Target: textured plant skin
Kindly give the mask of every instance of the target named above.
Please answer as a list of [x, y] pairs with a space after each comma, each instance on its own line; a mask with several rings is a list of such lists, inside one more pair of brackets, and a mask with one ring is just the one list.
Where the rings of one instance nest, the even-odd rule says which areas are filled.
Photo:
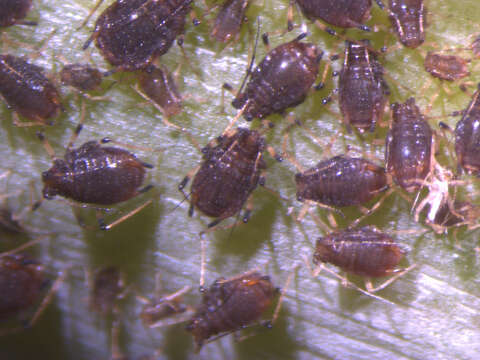
[[[343, 287], [338, 280], [324, 271], [314, 280], [302, 260], [302, 253], [311, 260], [315, 240], [325, 234], [308, 215], [299, 225], [289, 216], [289, 207], [299, 211], [302, 204], [295, 200], [294, 166], [289, 162], [278, 163], [267, 157], [267, 185], [290, 200], [286, 202], [260, 187], [254, 193], [254, 210], [248, 224], [207, 234], [207, 286], [220, 276], [227, 278], [257, 266], [270, 275], [275, 286], [282, 286], [295, 264], [300, 265], [285, 297], [284, 307], [275, 326], [237, 344], [230, 335], [204, 347], [199, 357], [195, 357], [193, 341], [181, 324], [168, 328], [145, 329], [139, 318], [140, 305], [131, 294], [121, 304], [120, 349], [133, 359], [159, 351], [161, 359], [324, 359], [473, 359], [480, 352], [480, 285], [477, 231], [460, 230], [457, 235], [440, 236], [413, 221], [411, 206], [396, 190], [384, 203], [379, 211], [362, 224], [374, 225], [410, 248], [402, 267], [415, 263], [418, 267], [378, 294], [394, 304], [379, 301]], [[39, 210], [27, 217], [26, 224], [44, 231], [55, 231], [58, 235], [44, 241], [32, 250], [47, 267], [52, 276], [71, 264], [76, 265], [52, 304], [35, 327], [20, 334], [0, 338], [0, 359], [23, 359], [38, 357], [53, 359], [105, 359], [110, 357], [110, 319], [98, 319], [88, 308], [88, 292], [81, 268], [94, 269], [103, 265], [117, 265], [140, 294], [153, 297], [155, 274], [160, 273], [164, 293], [170, 293], [190, 284], [194, 288], [184, 301], [191, 304], [199, 303], [200, 238], [198, 234], [212, 220], [198, 213], [188, 218], [188, 205], [176, 188], [187, 172], [199, 164], [201, 156], [186, 136], [162, 123], [162, 114], [132, 91], [133, 75], [117, 74], [104, 80], [106, 90], [114, 79], [115, 84], [103, 94], [111, 101], [86, 101], [86, 122], [77, 144], [107, 136], [123, 143], [138, 145], [139, 149], [134, 151], [141, 159], [155, 166], [150, 179], [159, 195], [156, 201], [136, 216], [107, 232], [84, 230], [79, 227], [68, 204], [59, 200], [45, 201]], [[160, 61], [172, 71], [183, 61], [178, 88], [186, 96], [184, 112], [170, 120], [189, 131], [201, 146], [220, 134], [237, 112], [230, 106], [231, 96], [226, 96], [225, 113], [221, 113], [221, 86], [226, 81], [238, 89], [249, 62], [248, 54], [256, 29], [256, 16], [261, 15], [261, 33], [286, 28], [287, 1], [255, 1], [246, 12], [250, 22], [244, 26], [239, 41], [224, 48], [210, 39], [208, 16], [197, 28], [188, 23], [184, 44], [188, 64], [176, 44]], [[372, 47], [378, 49], [385, 45], [391, 49], [379, 57], [384, 66], [392, 93], [389, 100], [401, 102], [414, 95], [421, 110], [428, 113], [430, 125], [438, 132], [438, 121], [445, 121], [453, 128], [458, 118], [443, 116], [468, 106], [469, 94], [459, 90], [458, 83], [447, 84], [432, 78], [422, 69], [426, 50], [469, 46], [468, 36], [480, 31], [475, 21], [480, 15], [480, 4], [475, 0], [426, 0], [429, 24], [425, 44], [414, 50], [398, 47], [386, 13], [373, 4], [370, 28], [378, 24], [376, 33], [366, 34], [354, 29], [347, 32], [349, 37], [372, 38]], [[38, 27], [16, 26], [2, 31], [13, 43], [5, 42], [3, 52], [31, 56], [34, 51], [13, 42], [24, 42], [39, 47], [52, 31], [57, 29], [40, 56], [32, 61], [53, 73], [61, 68], [60, 54], [71, 62], [88, 62], [80, 49], [93, 28], [95, 15], [84, 28], [77, 30], [94, 2], [84, 0], [37, 2], [29, 17], [38, 21]], [[312, 94], [292, 112], [323, 143], [319, 146], [310, 134], [298, 127], [293, 127], [286, 148], [305, 169], [330, 156], [322, 149], [336, 135], [331, 153], [335, 155], [345, 152], [345, 143], [352, 144], [352, 155], [365, 153], [379, 164], [383, 163], [385, 127], [366, 135], [363, 144], [354, 133], [348, 134], [341, 123], [336, 99], [325, 109], [321, 102], [337, 84], [328, 76], [325, 89]], [[41, 172], [50, 168], [50, 160], [35, 135], [38, 128], [14, 128], [10, 110], [0, 104], [2, 120], [0, 136], [1, 169], [14, 171], [8, 185], [11, 192], [24, 191], [22, 195], [8, 200], [14, 210], [19, 211], [28, 204], [29, 181], [33, 180], [38, 195], [41, 189]], [[61, 87], [65, 112], [44, 133], [60, 156], [80, 117], [81, 97], [66, 87]], [[306, 38], [326, 51], [326, 55], [343, 54], [343, 41], [324, 33], [295, 12], [294, 23], [305, 23], [311, 34]], [[273, 116], [276, 127], [265, 136], [269, 144], [280, 152], [287, 120]], [[451, 144], [439, 135], [440, 150], [439, 161], [455, 170], [455, 161], [446, 155]], [[336, 217], [343, 228], [361, 214], [356, 209], [346, 209], [344, 218]], [[302, 30], [296, 29], [283, 37], [271, 35], [271, 47], [294, 38]], [[93, 62], [103, 70], [110, 69], [93, 45], [89, 50]], [[119, 207], [123, 211], [131, 210], [148, 195]], [[478, 61], [472, 61], [469, 80], [476, 82]], [[95, 225], [93, 211], [82, 209], [86, 222]], [[257, 63], [265, 54], [265, 48], [258, 44]], [[335, 70], [340, 70], [342, 60], [331, 63]], [[390, 112], [386, 111], [382, 121], [390, 121]], [[364, 286], [361, 278], [352, 278], [357, 285]], [[16, 242], [9, 240], [3, 248], [12, 247]], [[469, 193], [475, 193], [476, 187], [468, 184]], [[313, 211], [325, 220], [323, 210]], [[204, 13], [198, 1], [197, 14]], [[426, 110], [436, 94], [431, 111]], [[471, 58], [470, 51], [459, 54]], [[238, 124], [249, 126], [243, 119]]]

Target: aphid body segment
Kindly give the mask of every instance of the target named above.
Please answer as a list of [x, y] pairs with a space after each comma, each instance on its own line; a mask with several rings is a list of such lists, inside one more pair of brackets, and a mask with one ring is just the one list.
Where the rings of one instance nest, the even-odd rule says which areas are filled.
[[[366, 46], [356, 43], [346, 41], [345, 57], [343, 66], [340, 73], [339, 80], [339, 99], [340, 109], [345, 123], [348, 129], [350, 129], [350, 125], [354, 126], [362, 132], [367, 129], [373, 131], [378, 120], [381, 119], [387, 99], [386, 96], [389, 92], [388, 86], [383, 78], [383, 68], [376, 58], [376, 55]], [[369, 45], [366, 40], [364, 45]]]
[[184, 32], [185, 18], [190, 10], [190, 5], [193, 0], [117, 0], [100, 15], [96, 22], [94, 32], [84, 47], [88, 46], [91, 40], [95, 40], [97, 46], [106, 60], [112, 65], [123, 71], [133, 71], [145, 67], [157, 57], [166, 53], [178, 36]]
[[415, 48], [421, 45], [425, 39], [425, 34], [424, 30], [426, 22], [426, 10], [423, 0], [389, 0], [389, 11], [390, 19], [399, 39], [406, 47]]
[[410, 98], [403, 104], [392, 103], [393, 123], [386, 140], [386, 167], [387, 171], [400, 186], [408, 192], [413, 192], [419, 189], [423, 180], [425, 179], [431, 170], [431, 160], [433, 141], [433, 133], [428, 123], [416, 105], [414, 98]]
[[60, 102], [60, 97], [58, 91], [51, 81], [46, 78], [43, 74], [44, 69], [38, 66], [30, 64], [21, 58], [11, 55], [0, 55], [0, 94], [9, 106], [20, 115], [39, 124], [50, 124], [49, 120], [57, 116], [62, 108]]
[[372, 0], [295, 0], [299, 6], [304, 16], [311, 20], [320, 19], [332, 25], [345, 28], [357, 27], [362, 28], [362, 24], [370, 18], [370, 12], [372, 4]]
[[121, 148], [101, 146], [97, 141], [90, 141], [75, 149], [67, 149], [63, 159], [55, 159], [52, 166], [49, 170], [42, 173], [42, 179], [44, 183], [43, 196], [47, 199], [52, 199], [56, 194], [83, 203], [103, 205], [108, 205], [125, 201], [139, 194], [139, 188], [142, 184], [145, 176], [145, 169], [148, 165], [138, 160], [135, 155]]
[[142, 71], [139, 76], [139, 87], [150, 99], [160, 106], [167, 117], [175, 115], [182, 111], [182, 97], [178, 90], [174, 79], [170, 73], [165, 68], [161, 69], [156, 67], [151, 66]]
[[238, 94], [231, 104], [238, 109], [245, 107], [243, 115], [247, 122], [257, 118], [263, 118], [273, 113], [281, 113], [288, 108], [296, 106], [304, 101], [317, 76], [319, 65], [323, 52], [311, 43], [303, 43], [297, 39], [290, 42], [280, 45], [269, 52], [259, 65], [254, 69], [244, 91]]
[[32, 0], [0, 0], [0, 27], [6, 27], [14, 25], [20, 21], [25, 18], [32, 5]]
[[123, 282], [121, 278], [121, 275], [117, 268], [111, 266], [100, 269], [96, 272], [91, 293], [90, 303], [90, 307], [97, 312], [104, 315], [111, 313], [120, 294], [123, 290]]
[[325, 263], [331, 263], [350, 273], [362, 276], [374, 278], [388, 276], [394, 272], [395, 268], [404, 256], [404, 252], [395, 242], [391, 237], [375, 228], [366, 226], [359, 229], [348, 229], [331, 233], [324, 237], [317, 240], [315, 252], [313, 258], [314, 264]]
[[43, 267], [23, 254], [5, 256], [0, 258], [0, 320], [13, 316], [27, 309], [39, 299], [44, 284]]
[[426, 57], [424, 63], [425, 70], [435, 77], [442, 79], [442, 80], [453, 81], [466, 77], [470, 74], [467, 67], [468, 63], [466, 60], [460, 57], [452, 55], [444, 55], [431, 52], [428, 52]]
[[455, 130], [455, 148], [459, 169], [463, 169], [472, 174], [480, 177], [480, 100], [479, 98], [480, 90], [477, 90], [474, 95], [468, 107], [465, 111], [461, 119], [457, 124]]
[[215, 218], [219, 221], [225, 219], [238, 213], [252, 192], [258, 186], [261, 170], [266, 168], [263, 156], [265, 145], [265, 140], [257, 131], [244, 128], [238, 128], [228, 132], [217, 139], [218, 145], [205, 147], [202, 165], [196, 174], [191, 187], [191, 201], [190, 214], [194, 213], [192, 208], [197, 208], [206, 215]]
[[255, 271], [229, 279], [218, 278], [204, 293], [203, 299], [186, 328], [193, 336], [196, 342], [197, 350], [199, 350], [206, 340], [215, 335], [225, 333], [233, 332], [253, 323], [260, 319], [261, 315], [271, 304], [278, 291], [271, 282], [269, 277]]
[[362, 204], [370, 200], [379, 193], [388, 188], [387, 179], [384, 168], [378, 166], [362, 158], [353, 158], [343, 155], [319, 162], [315, 167], [295, 175], [296, 186], [297, 190], [296, 196], [299, 201], [309, 200], [329, 206], [342, 207]]
[[60, 73], [60, 77], [63, 84], [71, 86], [79, 90], [84, 91], [91, 91], [96, 90], [100, 87], [103, 77], [102, 73], [98, 69], [94, 68], [87, 64], [69, 64], [62, 69]]
[[240, 30], [240, 28], [245, 17], [245, 12], [249, 4], [249, 0], [226, 0], [216, 17], [214, 26], [211, 32], [211, 36], [218, 41], [225, 43], [236, 37]]

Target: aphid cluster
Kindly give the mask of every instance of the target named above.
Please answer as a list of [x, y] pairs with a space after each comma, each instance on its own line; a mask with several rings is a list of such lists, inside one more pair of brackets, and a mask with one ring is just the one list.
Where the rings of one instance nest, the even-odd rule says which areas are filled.
[[[190, 0], [113, 0], [91, 25], [88, 20], [103, 0], [99, 1], [79, 29], [84, 34], [83, 50], [90, 46], [106, 61], [108, 71], [87, 62], [65, 64], [57, 74], [49, 74], [33, 60], [4, 52], [0, 56], [0, 96], [12, 111], [15, 126], [32, 126], [53, 164], [36, 177], [43, 183], [42, 199], [60, 197], [71, 206], [80, 226], [94, 233], [122, 224], [126, 229], [133, 221], [125, 221], [162, 197], [164, 188], [181, 190], [174, 210], [177, 217], [210, 218], [199, 233], [182, 233], [193, 247], [204, 243], [208, 233], [224, 226], [231, 237], [236, 227], [257, 215], [252, 201], [262, 190], [275, 194], [281, 205], [274, 205], [287, 217], [294, 215], [290, 226], [302, 228], [311, 217], [323, 233], [309, 239], [311, 246], [305, 261], [316, 265], [315, 275], [324, 270], [363, 294], [390, 303], [377, 293], [417, 265], [404, 266], [409, 260], [408, 247], [396, 241], [394, 230], [374, 227], [371, 214], [378, 209], [389, 211], [383, 200], [392, 193], [400, 194], [411, 209], [411, 221], [422, 222], [439, 235], [457, 227], [477, 228], [478, 205], [456, 190], [466, 183], [461, 174], [480, 176], [480, 107], [477, 90], [452, 131], [456, 164], [437, 144], [449, 141], [448, 125], [439, 125], [446, 135], [442, 136], [425, 109], [417, 105], [420, 93], [394, 99], [401, 91], [385, 69], [388, 55], [368, 33], [378, 28], [372, 21], [372, 0], [311, 1], [296, 0], [289, 2], [300, 10], [296, 17], [306, 22], [299, 35], [291, 35], [296, 26], [289, 8], [287, 31], [273, 37], [279, 44], [270, 51], [266, 32], [262, 37], [267, 49], [264, 57], [256, 62], [260, 25], [246, 74], [234, 74], [239, 85], [227, 110], [236, 114], [225, 127], [216, 129], [215, 138], [201, 149], [182, 115], [191, 118], [189, 126], [195, 128], [194, 118], [203, 114], [182, 110], [191, 100], [181, 94], [182, 82], [180, 67], [192, 67], [197, 53], [182, 50], [184, 58], [168, 53], [176, 40], [180, 46], [201, 41], [220, 42], [226, 49], [251, 42], [242, 38], [252, 0], [226, 0], [212, 16], [208, 10], [199, 20], [206, 22], [190, 37], [192, 26], [199, 23], [193, 12], [199, 5]], [[194, 284], [146, 297], [139, 296], [137, 284], [125, 284], [120, 266], [102, 266], [96, 273], [90, 289], [90, 310], [111, 319], [112, 358], [124, 358], [119, 345], [123, 303], [118, 299], [134, 294], [143, 307], [135, 314], [149, 332], [180, 323], [192, 336], [196, 351], [220, 337], [260, 324], [272, 328], [287, 290], [273, 286], [275, 276], [256, 269], [228, 278], [219, 277], [208, 287], [204, 288], [206, 254], [203, 248], [200, 269], [200, 299], [194, 304], [190, 290]], [[113, 74], [112, 86], [133, 90], [132, 102], [140, 95], [161, 112], [166, 131], [178, 131], [200, 150], [202, 158], [177, 184], [164, 182], [155, 194], [147, 177], [160, 173], [155, 167], [139, 159], [135, 144], [119, 144], [107, 137], [73, 147], [84, 126], [95, 127], [95, 119], [86, 125], [85, 98], [82, 102], [82, 113], [62, 157], [57, 157], [48, 139], [53, 132], [50, 126], [71, 108], [63, 94], [74, 89], [91, 100], [89, 93], [107, 92], [102, 79]], [[62, 275], [47, 292], [48, 278], [44, 265], [23, 251], [26, 245], [0, 252], [0, 319], [25, 318], [28, 326], [33, 325], [58, 289]], [[376, 10], [388, 17], [401, 46], [423, 49], [429, 40], [425, 36], [427, 11], [422, 0], [378, 0]], [[478, 37], [469, 45], [474, 59], [432, 51], [419, 52], [424, 59], [422, 71], [451, 83], [472, 76], [480, 41]], [[346, 152], [334, 152], [305, 125], [308, 120], [299, 115], [313, 103], [327, 113], [332, 102], [338, 102], [338, 115], [344, 125], [335, 121], [331, 126], [339, 128], [331, 143], [343, 136]], [[290, 131], [296, 126], [325, 148], [322, 154], [308, 160], [300, 151], [294, 154], [287, 148]], [[27, 19], [31, 1], [8, 3], [0, 13], [0, 27], [35, 24]], [[0, 207], [0, 227], [16, 236], [35, 234], [6, 207]], [[288, 189], [269, 185], [268, 177], [278, 166], [284, 171], [293, 164], [297, 169], [289, 174], [291, 194], [284, 196]], [[316, 25], [324, 37], [337, 36], [334, 49], [310, 39]], [[365, 287], [329, 268], [328, 262], [348, 274], [365, 278]], [[96, 210], [97, 227], [83, 220], [84, 207]], [[178, 66], [173, 75], [164, 62], [164, 57], [174, 58]], [[123, 207], [133, 207], [108, 224], [104, 216], [123, 211]], [[276, 128], [284, 138], [282, 153], [277, 153]], [[342, 28], [366, 35], [352, 38], [334, 28]], [[302, 255], [292, 252], [289, 259], [296, 270]], [[368, 150], [380, 145], [384, 152], [383, 160]], [[362, 149], [348, 143], [350, 135], [360, 138]], [[267, 153], [279, 161], [287, 159], [283, 164], [271, 166]], [[0, 334], [25, 330], [21, 324]], [[332, 60], [343, 56], [337, 72]], [[304, 159], [312, 164], [306, 170], [299, 165]], [[338, 87], [325, 97], [324, 87]], [[37, 210], [41, 201], [32, 202], [30, 210]], [[276, 302], [271, 321], [264, 321]], [[90, 34], [81, 28], [94, 26]], [[145, 156], [153, 157], [157, 148]], [[228, 123], [228, 116], [218, 115]], [[374, 286], [372, 279], [383, 283]], [[223, 89], [234, 89], [223, 83]], [[152, 143], [157, 139], [151, 131]]]

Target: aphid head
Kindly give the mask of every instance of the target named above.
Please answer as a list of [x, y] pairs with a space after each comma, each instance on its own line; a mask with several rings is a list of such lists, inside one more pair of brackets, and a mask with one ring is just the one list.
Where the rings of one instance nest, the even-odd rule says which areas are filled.
[[45, 199], [51, 199], [58, 194], [61, 193], [66, 181], [66, 177], [70, 170], [67, 165], [66, 161], [59, 159], [53, 161], [53, 166], [49, 170], [42, 173], [42, 179], [44, 186], [42, 193]]
[[316, 243], [316, 247], [315, 252], [313, 256], [313, 262], [316, 266], [317, 265], [321, 263], [328, 262], [331, 256], [331, 248], [328, 244], [328, 240], [325, 238], [319, 238]]

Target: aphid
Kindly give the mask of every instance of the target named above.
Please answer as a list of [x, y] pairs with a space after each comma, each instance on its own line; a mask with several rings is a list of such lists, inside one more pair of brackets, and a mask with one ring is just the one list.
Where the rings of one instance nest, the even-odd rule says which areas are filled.
[[99, 89], [103, 78], [103, 75], [98, 69], [94, 68], [87, 64], [69, 64], [64, 66], [60, 73], [60, 78], [63, 84], [73, 87], [81, 91], [93, 91]]
[[196, 345], [197, 352], [199, 351], [204, 343], [213, 336], [219, 334], [227, 334], [233, 332], [250, 325], [260, 319], [262, 315], [271, 305], [278, 291], [271, 282], [269, 276], [265, 276], [255, 271], [244, 274], [229, 279], [219, 278], [204, 292], [202, 301], [186, 328], [193, 335]]
[[334, 1], [328, 0], [295, 0], [305, 17], [313, 21], [320, 19], [332, 25], [344, 28], [349, 28], [356, 27], [362, 30], [370, 31], [369, 30], [368, 26], [362, 24], [370, 18], [370, 12], [372, 4], [372, 0], [338, 0]]
[[475, 92], [475, 93], [467, 109], [465, 110], [461, 119], [457, 124], [455, 130], [455, 148], [459, 170], [463, 169], [468, 173], [476, 176], [480, 176], [480, 98], [479, 100], [480, 89]]
[[373, 132], [377, 121], [381, 119], [387, 99], [386, 97], [389, 93], [389, 89], [387, 84], [383, 78], [383, 67], [377, 60], [376, 54], [368, 48], [368, 41], [364, 40], [365, 47], [358, 43], [346, 41], [346, 45], [344, 63], [339, 75], [339, 103], [344, 122], [348, 130], [351, 131], [351, 126], [356, 127], [361, 133], [367, 129]]
[[2, 0], [0, 4], [0, 27], [6, 27], [11, 26], [16, 24], [29, 25], [37, 25], [36, 22], [27, 21], [23, 20], [26, 16], [32, 5], [32, 0]]
[[444, 55], [432, 52], [428, 52], [425, 58], [424, 64], [425, 70], [435, 77], [442, 79], [442, 80], [453, 81], [463, 78], [470, 75], [467, 67], [468, 61], [460, 57], [452, 55]]
[[[221, 221], [236, 214], [240, 211], [252, 192], [260, 182], [260, 172], [267, 167], [262, 156], [266, 146], [264, 138], [257, 131], [244, 128], [237, 128], [226, 132], [218, 138], [216, 146], [208, 145], [202, 150], [204, 160], [196, 174], [191, 187], [191, 193], [189, 215], [193, 215], [194, 208], [198, 209], [206, 215], [217, 219], [207, 226], [212, 227]], [[182, 190], [190, 179], [190, 175], [186, 175], [178, 188]], [[247, 210], [244, 219], [245, 223], [249, 219], [250, 210]]]
[[174, 78], [165, 67], [159, 68], [153, 66], [149, 66], [139, 74], [139, 85], [140, 89], [144, 94], [161, 108], [166, 117], [169, 117], [178, 114], [182, 111], [182, 97], [177, 88]]
[[480, 36], [477, 36], [474, 40], [470, 46], [471, 49], [473, 54], [476, 58], [480, 58]]
[[82, 48], [86, 49], [93, 40], [105, 59], [118, 70], [125, 71], [132, 71], [143, 68], [152, 62], [155, 58], [164, 54], [168, 51], [176, 38], [184, 32], [185, 18], [191, 8], [190, 5], [193, 0], [133, 0], [129, 1], [117, 0], [112, 4], [97, 19], [94, 32]]
[[226, 0], [218, 13], [212, 30], [210, 35], [219, 42], [223, 42], [225, 43], [236, 37], [240, 31], [240, 28], [245, 17], [245, 12], [249, 4], [249, 0]]
[[425, 39], [425, 34], [424, 30], [426, 22], [426, 9], [424, 6], [423, 0], [389, 0], [389, 16], [395, 31], [399, 39], [406, 47], [415, 48], [421, 45]]
[[381, 192], [385, 191], [388, 187], [387, 179], [385, 169], [361, 158], [353, 158], [343, 155], [319, 162], [314, 168], [296, 174], [295, 179], [297, 192], [296, 193], [297, 199], [302, 202], [308, 200], [327, 206], [342, 207], [346, 206], [359, 205], [367, 202]]
[[433, 143], [433, 133], [428, 123], [415, 103], [415, 99], [411, 97], [403, 104], [392, 103], [393, 123], [386, 139], [386, 149], [385, 158], [387, 171], [400, 186], [408, 192], [413, 192], [419, 189], [423, 180], [427, 177], [431, 170], [431, 162]]
[[258, 66], [252, 72], [244, 92], [240, 91], [238, 95], [232, 102], [233, 108], [243, 109], [243, 116], [248, 121], [258, 118], [263, 118], [273, 113], [281, 113], [288, 108], [296, 106], [304, 101], [317, 76], [319, 65], [323, 52], [313, 44], [299, 41], [305, 36], [301, 35], [294, 40], [283, 44], [270, 51]]
[[339, 267], [345, 271], [356, 275], [375, 278], [387, 276], [395, 272], [395, 268], [404, 256], [404, 252], [395, 242], [393, 238], [373, 227], [366, 226], [359, 229], [348, 229], [331, 233], [324, 237], [317, 240], [315, 252], [313, 258], [314, 264], [327, 263], [331, 263]]
[[103, 315], [111, 314], [113, 310], [117, 300], [124, 289], [124, 284], [119, 271], [116, 267], [110, 266], [99, 269], [94, 276], [93, 286], [91, 291], [90, 306], [93, 310]]
[[[101, 146], [112, 140], [105, 138], [100, 141], [89, 141], [77, 148], [72, 148], [74, 141], [82, 129], [82, 124], [79, 124], [68, 145], [63, 159], [58, 159], [42, 133], [37, 134], [43, 142], [46, 149], [53, 161], [53, 165], [49, 170], [42, 173], [42, 179], [44, 184], [43, 195], [44, 199], [52, 199], [57, 195], [82, 203], [105, 206], [119, 203], [130, 199], [149, 190], [153, 185], [148, 185], [140, 189], [145, 177], [145, 168], [152, 168], [152, 166], [137, 159], [135, 155], [124, 149], [116, 147]], [[120, 219], [122, 221], [139, 211], [151, 201], [150, 200]], [[100, 228], [106, 230], [119, 223], [116, 221], [109, 225], [105, 225], [102, 218], [99, 218]]]
[[51, 81], [43, 75], [44, 69], [38, 66], [30, 64], [21, 58], [11, 55], [0, 55], [0, 94], [9, 106], [18, 114], [32, 121], [28, 123], [24, 122], [18, 122], [17, 118], [14, 123], [18, 126], [45, 125], [52, 125], [51, 119], [57, 116], [62, 108], [58, 91]]

